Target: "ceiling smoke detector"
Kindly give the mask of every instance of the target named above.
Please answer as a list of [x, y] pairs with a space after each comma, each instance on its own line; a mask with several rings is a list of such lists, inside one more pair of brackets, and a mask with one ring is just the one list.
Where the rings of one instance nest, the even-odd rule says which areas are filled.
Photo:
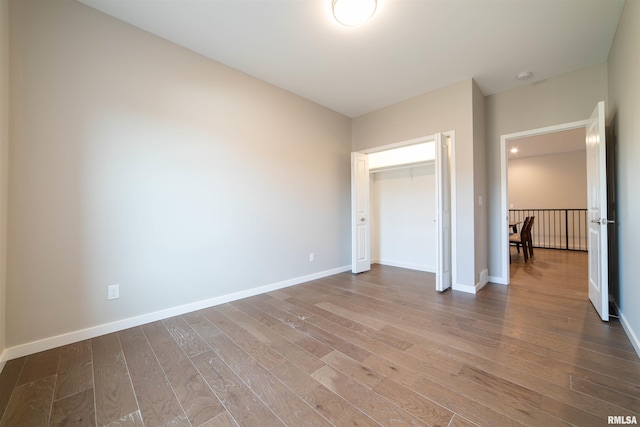
[[532, 77], [533, 75], [533, 73], [529, 71], [523, 71], [516, 75], [516, 79], [519, 80], [526, 80]]

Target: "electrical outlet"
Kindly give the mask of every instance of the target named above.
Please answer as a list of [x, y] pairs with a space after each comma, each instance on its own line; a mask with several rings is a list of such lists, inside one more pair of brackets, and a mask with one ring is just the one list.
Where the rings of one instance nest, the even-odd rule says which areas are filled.
[[310, 253], [309, 256], [309, 262], [313, 262], [315, 261], [315, 257], [314, 253]]
[[108, 300], [117, 299], [119, 298], [119, 286], [117, 283], [116, 285], [112, 285], [108, 286]]

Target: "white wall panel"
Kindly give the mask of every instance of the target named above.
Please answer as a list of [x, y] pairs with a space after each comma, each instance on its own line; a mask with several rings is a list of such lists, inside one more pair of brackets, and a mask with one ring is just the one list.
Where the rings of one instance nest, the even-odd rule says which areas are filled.
[[372, 258], [380, 263], [434, 272], [436, 263], [437, 231], [435, 220], [435, 165], [424, 165], [374, 173], [372, 181], [372, 213], [373, 217], [372, 230]]

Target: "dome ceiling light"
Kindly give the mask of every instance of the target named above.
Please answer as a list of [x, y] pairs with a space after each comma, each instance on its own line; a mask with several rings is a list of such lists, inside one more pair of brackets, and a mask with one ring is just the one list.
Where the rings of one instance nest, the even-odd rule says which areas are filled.
[[362, 24], [370, 19], [376, 11], [377, 5], [377, 0], [332, 0], [332, 9], [333, 15], [337, 22], [346, 26], [356, 26]]

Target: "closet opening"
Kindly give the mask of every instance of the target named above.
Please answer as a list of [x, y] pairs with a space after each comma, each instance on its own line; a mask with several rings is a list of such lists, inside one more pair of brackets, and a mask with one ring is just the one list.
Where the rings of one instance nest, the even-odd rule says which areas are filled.
[[352, 272], [357, 273], [369, 270], [372, 263], [436, 273], [436, 289], [442, 291], [451, 286], [453, 273], [452, 262], [454, 225], [452, 221], [452, 168], [453, 132], [440, 134], [382, 147], [362, 153], [352, 153]]

